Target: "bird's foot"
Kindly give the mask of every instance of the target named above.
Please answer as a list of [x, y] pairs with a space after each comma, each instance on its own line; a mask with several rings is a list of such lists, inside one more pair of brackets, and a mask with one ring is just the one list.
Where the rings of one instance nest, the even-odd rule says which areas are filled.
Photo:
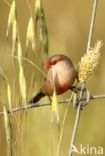
[[75, 93], [77, 93], [81, 91], [82, 89], [85, 93], [86, 89], [86, 88], [79, 87], [73, 86], [69, 89], [71, 90]]
[[[76, 87], [74, 86], [72, 87], [72, 89], [74, 93], [74, 96], [73, 96], [73, 105], [75, 108], [77, 108], [79, 104], [81, 105], [81, 110], [84, 110], [88, 104], [90, 99], [90, 94], [89, 91], [86, 88]], [[80, 91], [83, 91], [83, 96], [82, 97], [80, 96], [80, 94], [77, 93], [80, 93]], [[81, 98], [80, 98], [81, 97]]]

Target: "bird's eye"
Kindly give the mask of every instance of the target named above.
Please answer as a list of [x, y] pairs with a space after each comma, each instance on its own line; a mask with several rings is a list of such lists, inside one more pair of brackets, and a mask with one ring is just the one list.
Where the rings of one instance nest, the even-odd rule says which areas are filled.
[[51, 62], [51, 65], [54, 65], [58, 62], [55, 60]]

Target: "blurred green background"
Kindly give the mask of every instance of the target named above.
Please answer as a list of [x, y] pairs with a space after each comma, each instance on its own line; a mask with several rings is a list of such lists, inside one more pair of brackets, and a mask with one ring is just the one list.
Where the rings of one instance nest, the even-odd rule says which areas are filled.
[[[69, 56], [73, 61], [76, 66], [77, 66], [80, 60], [81, 56], [83, 56], [86, 51], [90, 21], [92, 9], [93, 0], [83, 1], [85, 0], [43, 0], [43, 5], [45, 13], [46, 19], [49, 35], [49, 56], [60, 53]], [[41, 108], [32, 109], [27, 111], [27, 118], [25, 113], [16, 113], [13, 117], [12, 121], [13, 131], [13, 151], [15, 156], [35, 156], [33, 155], [42, 156], [44, 155], [49, 156], [55, 156], [56, 152], [59, 134], [59, 131], [56, 124], [50, 128], [51, 116], [51, 107], [43, 107]], [[81, 114], [80, 122], [76, 140], [76, 144], [79, 149], [80, 144], [94, 146], [98, 147], [101, 146], [104, 148], [104, 156], [105, 154], [105, 101], [103, 98], [98, 100], [90, 101], [89, 105], [86, 108]], [[15, 63], [15, 71], [13, 72], [12, 60], [10, 56], [11, 54], [11, 32], [10, 32], [8, 41], [6, 38], [6, 33], [8, 16], [10, 7], [6, 4], [4, 0], [0, 0], [0, 68], [8, 78], [10, 84], [11, 84], [14, 96], [13, 101], [14, 106], [19, 103], [17, 100], [20, 95], [19, 93], [18, 72], [18, 67], [17, 60]], [[102, 53], [99, 66], [95, 72], [93, 77], [87, 82], [87, 87], [92, 95], [95, 94], [105, 94], [105, 56], [104, 52], [105, 50], [105, 46], [102, 47]], [[23, 50], [25, 46], [27, 24], [30, 16], [30, 11], [26, 0], [16, 0], [17, 13], [18, 17], [18, 22], [20, 34], [20, 38], [22, 45]], [[66, 119], [64, 127], [64, 131], [63, 136], [61, 143], [60, 150], [60, 156], [67, 156], [69, 149], [70, 140], [73, 128], [74, 121], [75, 119], [76, 111], [71, 105], [70, 107]], [[105, 14], [105, 1], [101, 0], [98, 4], [97, 12], [96, 17], [95, 28], [93, 38], [92, 47], [97, 40], [102, 40], [105, 44], [105, 22], [104, 18]], [[6, 156], [6, 142], [3, 115], [0, 118], [0, 156]], [[33, 87], [33, 91], [28, 92], [30, 89], [30, 82], [31, 76], [34, 70], [30, 64], [23, 62], [27, 81], [27, 88], [28, 98], [29, 100], [34, 93], [34, 83]], [[2, 112], [3, 104], [7, 104], [7, 96], [5, 82], [0, 75], [0, 109]], [[65, 113], [66, 105], [59, 105], [60, 117], [60, 127], [62, 126], [62, 122], [64, 111]], [[30, 0], [29, 2], [31, 6], [33, 14], [35, 14], [34, 6], [36, 1]], [[59, 96], [59, 99], [64, 99], [70, 96], [71, 92], [68, 92], [61, 96]], [[32, 52], [29, 49], [28, 59], [34, 61]], [[16, 87], [14, 92], [13, 81], [14, 77], [16, 81]], [[46, 103], [46, 98], [41, 101]], [[74, 153], [74, 155], [80, 155], [75, 153]], [[38, 62], [39, 58], [35, 61]], [[9, 1], [10, 4], [13, 1]]]

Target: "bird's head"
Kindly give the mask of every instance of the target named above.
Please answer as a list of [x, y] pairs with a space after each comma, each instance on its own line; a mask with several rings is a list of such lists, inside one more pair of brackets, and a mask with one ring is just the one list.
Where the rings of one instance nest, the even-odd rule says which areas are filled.
[[47, 69], [48, 70], [56, 65], [60, 64], [58, 63], [67, 62], [65, 61], [69, 62], [67, 61], [71, 62], [71, 66], [72, 64], [71, 60], [66, 56], [64, 55], [55, 55], [51, 57], [50, 57], [44, 65], [45, 69]]

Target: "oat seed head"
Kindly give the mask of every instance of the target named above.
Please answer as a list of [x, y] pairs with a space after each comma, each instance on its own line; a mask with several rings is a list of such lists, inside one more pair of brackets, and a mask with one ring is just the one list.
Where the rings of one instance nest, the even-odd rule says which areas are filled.
[[29, 41], [32, 45], [32, 50], [35, 50], [35, 38], [34, 25], [33, 19], [31, 16], [30, 19], [28, 23], [27, 31], [26, 38], [26, 49], [28, 47], [29, 43]]
[[13, 25], [14, 21], [16, 18], [16, 7], [15, 0], [13, 0], [13, 1], [11, 5], [9, 14], [8, 19], [7, 33], [6, 35], [8, 38], [8, 33], [10, 29], [10, 26]]
[[18, 39], [18, 33], [17, 20], [15, 19], [13, 23], [12, 34], [12, 55], [14, 55], [14, 51], [15, 52]]
[[17, 53], [18, 61], [20, 67], [22, 63], [22, 49], [20, 41], [18, 40]]
[[7, 148], [7, 154], [8, 156], [12, 155], [12, 150], [11, 146], [12, 142], [12, 132], [10, 118], [8, 112], [4, 104], [4, 112], [3, 110], [4, 114], [4, 120], [5, 132], [6, 136]]
[[11, 87], [9, 83], [7, 83], [7, 94], [8, 100], [9, 110], [11, 113], [12, 107], [12, 92]]
[[78, 70], [79, 76], [79, 81], [82, 83], [87, 81], [93, 74], [96, 68], [99, 63], [99, 62], [101, 51], [100, 51], [103, 44], [102, 41], [97, 41], [94, 47], [95, 48], [90, 48], [90, 50], [82, 57], [80, 62], [79, 65], [79, 72]]
[[36, 0], [35, 7], [36, 12], [39, 12], [42, 7], [42, 5], [41, 0]]
[[57, 122], [58, 125], [59, 123], [59, 112], [58, 105], [57, 96], [55, 88], [53, 93], [51, 106], [52, 110], [52, 118], [53, 116], [52, 121], [54, 121], [54, 118]]
[[24, 72], [24, 69], [22, 65], [23, 64], [19, 65], [19, 83], [20, 91], [22, 99], [22, 101], [26, 106], [26, 80]]

